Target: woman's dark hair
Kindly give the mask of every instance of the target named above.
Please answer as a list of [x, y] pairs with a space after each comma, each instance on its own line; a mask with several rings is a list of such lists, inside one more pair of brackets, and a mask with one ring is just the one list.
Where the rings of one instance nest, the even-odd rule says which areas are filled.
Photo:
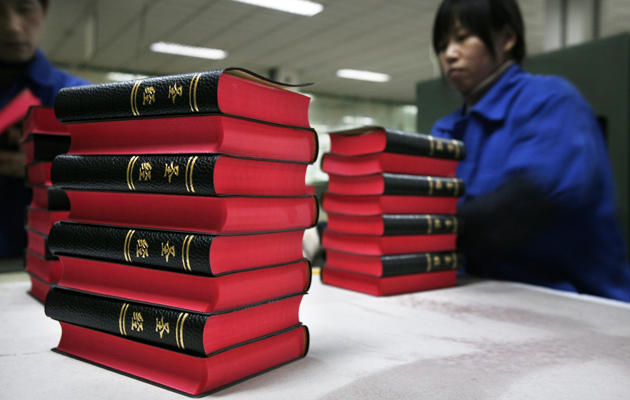
[[440, 51], [440, 45], [449, 38], [457, 20], [465, 28], [478, 37], [486, 44], [492, 56], [495, 56], [495, 50], [492, 38], [492, 32], [498, 32], [507, 25], [513, 30], [516, 36], [516, 42], [511, 52], [512, 58], [521, 64], [526, 54], [526, 48], [524, 36], [524, 26], [522, 16], [516, 0], [444, 0], [441, 4], [436, 15], [433, 28], [433, 47], [437, 55]]

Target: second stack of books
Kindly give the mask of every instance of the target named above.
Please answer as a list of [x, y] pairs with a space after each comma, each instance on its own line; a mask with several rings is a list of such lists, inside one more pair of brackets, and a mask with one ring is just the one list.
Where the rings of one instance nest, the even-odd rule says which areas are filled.
[[[307, 164], [313, 162], [317, 152], [317, 135], [308, 125], [308, 98], [240, 70], [219, 70], [136, 81], [61, 90], [54, 105], [58, 119], [69, 124], [72, 142], [69, 154], [56, 157], [51, 171], [54, 185], [66, 190], [71, 206], [69, 219], [56, 223], [49, 235], [50, 248], [61, 260], [64, 270], [58, 286], [52, 289], [46, 301], [46, 314], [62, 323], [62, 338], [56, 350], [190, 395], [203, 394], [307, 355], [309, 334], [299, 319], [299, 304], [311, 283], [311, 267], [301, 253], [303, 232], [317, 222], [318, 206], [315, 197], [306, 194], [305, 177]], [[120, 115], [109, 115], [113, 103], [121, 106]]]
[[329, 173], [329, 185], [321, 203], [328, 216], [328, 225], [323, 234], [322, 244], [326, 251], [326, 264], [322, 270], [322, 283], [378, 296], [406, 293], [452, 286], [456, 285], [456, 270], [461, 266], [462, 258], [456, 251], [456, 238], [463, 225], [456, 215], [457, 200], [464, 192], [464, 183], [455, 176], [457, 164], [465, 155], [463, 142], [441, 139], [421, 134], [370, 126], [362, 128], [331, 133], [331, 151], [323, 156], [322, 171]]

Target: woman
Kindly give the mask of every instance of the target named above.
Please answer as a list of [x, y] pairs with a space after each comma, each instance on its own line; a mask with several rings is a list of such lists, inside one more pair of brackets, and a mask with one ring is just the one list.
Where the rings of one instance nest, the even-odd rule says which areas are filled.
[[457, 174], [467, 185], [467, 194], [460, 200], [458, 212], [465, 221], [465, 232], [460, 235], [457, 245], [467, 257], [467, 272], [487, 277], [524, 282], [559, 289], [630, 301], [630, 269], [626, 257], [625, 241], [618, 224], [612, 172], [602, 134], [591, 108], [572, 85], [559, 77], [530, 75], [519, 66], [525, 55], [524, 28], [519, 8], [514, 0], [444, 0], [435, 16], [433, 43], [445, 78], [465, 99], [462, 108], [439, 120], [433, 128], [432, 135], [462, 140], [466, 145], [467, 157], [458, 167]]

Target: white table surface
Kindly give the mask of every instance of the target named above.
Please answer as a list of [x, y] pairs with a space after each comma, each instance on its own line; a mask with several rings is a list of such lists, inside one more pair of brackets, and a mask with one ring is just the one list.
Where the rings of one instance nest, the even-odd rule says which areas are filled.
[[[452, 288], [407, 295], [380, 298], [322, 285], [316, 275], [309, 295], [303, 300], [300, 312], [301, 320], [310, 328], [311, 342], [308, 357], [213, 394], [209, 398], [234, 399], [577, 399], [630, 399], [630, 304], [569, 294], [522, 285], [491, 281], [471, 282]], [[0, 399], [182, 399], [182, 395], [52, 352], [60, 337], [60, 325], [44, 315], [43, 306], [27, 294], [30, 282], [19, 281], [0, 283]]]

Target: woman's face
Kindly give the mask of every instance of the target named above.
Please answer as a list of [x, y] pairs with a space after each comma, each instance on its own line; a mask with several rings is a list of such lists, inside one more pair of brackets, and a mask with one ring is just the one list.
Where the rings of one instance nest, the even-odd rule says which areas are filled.
[[494, 58], [483, 40], [460, 25], [459, 21], [457, 21], [451, 33], [439, 47], [438, 59], [442, 70], [448, 81], [462, 94], [466, 96], [480, 83], [497, 69], [509, 57], [509, 52], [514, 44], [505, 42], [508, 36], [500, 34], [493, 35], [495, 54]]

